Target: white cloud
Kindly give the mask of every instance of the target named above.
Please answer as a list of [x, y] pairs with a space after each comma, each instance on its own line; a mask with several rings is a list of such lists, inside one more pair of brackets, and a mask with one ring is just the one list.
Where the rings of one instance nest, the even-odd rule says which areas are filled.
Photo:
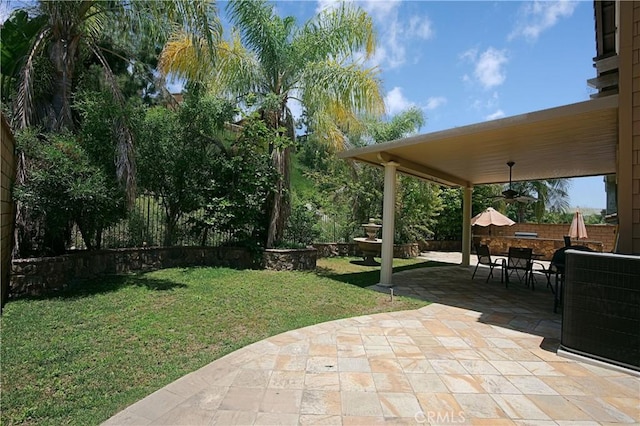
[[318, 13], [326, 9], [334, 9], [338, 7], [342, 2], [341, 0], [318, 0], [317, 3], [316, 9], [316, 13]]
[[541, 1], [537, 0], [532, 3], [527, 3], [523, 5], [520, 12], [521, 16], [520, 20], [516, 23], [515, 27], [508, 37], [509, 40], [522, 36], [529, 41], [536, 41], [542, 32], [556, 25], [560, 19], [570, 17], [579, 3], [576, 1], [560, 0], [552, 1]]
[[472, 48], [460, 54], [459, 56], [461, 60], [465, 60], [471, 62], [475, 62], [477, 58], [478, 54], [478, 49], [476, 48]]
[[397, 18], [387, 24], [384, 35], [379, 36], [379, 44], [371, 61], [374, 65], [381, 66], [385, 66], [391, 69], [396, 68], [402, 65], [406, 62], [406, 54], [405, 41], [401, 40], [402, 34], [401, 24], [398, 22]]
[[396, 86], [386, 94], [384, 98], [387, 114], [389, 116], [393, 116], [406, 110], [412, 107], [418, 107], [423, 110], [434, 110], [447, 103], [447, 98], [442, 96], [434, 97], [429, 97], [424, 104], [419, 105], [409, 99], [405, 96], [401, 87]]
[[433, 110], [446, 103], [447, 99], [445, 97], [439, 96], [441, 97], [431, 97], [427, 99], [427, 102], [423, 109], [429, 110]]
[[406, 98], [402, 92], [402, 88], [398, 87], [394, 87], [384, 98], [387, 113], [390, 117], [405, 110], [416, 105], [415, 103]]
[[505, 50], [498, 50], [492, 47], [491, 47], [479, 55], [477, 62], [475, 63], [474, 76], [486, 90], [500, 85], [506, 80], [506, 73], [504, 69], [504, 66], [508, 61]]
[[503, 111], [500, 109], [499, 109], [493, 113], [486, 116], [485, 115], [485, 120], [490, 121], [488, 120], [493, 120], [504, 117], [505, 115], [504, 111]]
[[468, 101], [468, 105], [473, 109], [479, 111], [487, 111], [499, 109], [499, 96], [498, 92], [494, 91], [491, 95], [487, 97], [485, 96], [481, 98], [470, 98]]
[[388, 18], [390, 14], [397, 12], [397, 8], [400, 6], [401, 0], [366, 0], [357, 3], [364, 9], [376, 20], [383, 21]]
[[[428, 16], [415, 16], [405, 17], [398, 12], [403, 2], [399, 0], [365, 0], [352, 2], [366, 11], [372, 19], [377, 33], [377, 45], [375, 54], [368, 60], [368, 65], [389, 69], [397, 68], [405, 64], [409, 55], [407, 47], [412, 45], [412, 40], [420, 39], [424, 40], [431, 39], [434, 35], [433, 25]], [[317, 0], [316, 13], [329, 8], [334, 8], [342, 3], [337, 0]]]
[[414, 37], [420, 38], [426, 40], [432, 38], [434, 33], [431, 22], [428, 17], [423, 17], [413, 16], [409, 22], [408, 34]]

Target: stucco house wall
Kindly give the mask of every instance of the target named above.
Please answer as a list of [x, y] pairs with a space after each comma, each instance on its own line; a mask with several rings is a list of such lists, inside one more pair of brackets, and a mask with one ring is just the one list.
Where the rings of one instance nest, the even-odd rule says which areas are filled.
[[0, 267], [1, 279], [0, 285], [1, 289], [0, 295], [1, 301], [1, 306], [3, 306], [8, 296], [9, 283], [11, 266], [11, 260], [12, 242], [14, 218], [14, 207], [12, 199], [11, 190], [15, 177], [15, 142], [9, 125], [3, 113], [1, 119], [1, 181], [0, 238], [1, 263]]

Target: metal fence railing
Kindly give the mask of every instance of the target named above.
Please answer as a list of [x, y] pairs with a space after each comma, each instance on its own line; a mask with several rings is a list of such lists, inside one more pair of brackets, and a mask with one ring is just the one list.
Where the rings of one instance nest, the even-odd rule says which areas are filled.
[[354, 237], [360, 237], [364, 235], [364, 232], [360, 226], [347, 223], [347, 221], [338, 219], [338, 217], [331, 215], [319, 215], [315, 227], [319, 234], [317, 240], [318, 243], [337, 242], [341, 243], [346, 242], [352, 242]]
[[[165, 212], [161, 204], [161, 199], [151, 194], [143, 194], [137, 198], [134, 207], [128, 212], [127, 217], [103, 231], [102, 236], [101, 249], [149, 246], [164, 246], [167, 229]], [[231, 230], [222, 232], [209, 229], [197, 230], [195, 224], [197, 219], [203, 219], [204, 213], [202, 209], [183, 216], [179, 219], [174, 231], [174, 238], [173, 245], [182, 246], [218, 246], [235, 242], [235, 233]], [[82, 236], [77, 226], [73, 226], [71, 238], [68, 250], [79, 250], [86, 249]]]
[[[143, 194], [138, 196], [132, 209], [128, 212], [127, 217], [115, 224], [103, 230], [100, 248], [105, 249], [150, 246], [163, 246], [165, 242], [166, 228], [166, 215], [161, 202], [161, 198], [152, 194]], [[182, 216], [177, 224], [174, 235], [173, 245], [180, 246], [218, 246], [237, 242], [235, 230], [218, 231], [210, 229], [204, 230], [198, 230], [195, 223], [205, 217], [202, 209]], [[352, 223], [337, 216], [328, 214], [315, 214], [316, 219], [312, 226], [313, 230], [313, 242], [323, 243], [332, 242], [352, 242], [354, 237], [361, 237], [365, 235], [361, 225]], [[67, 250], [82, 250], [86, 249], [82, 236], [78, 227], [74, 225]], [[294, 227], [285, 231], [285, 240], [293, 242], [307, 241], [308, 235], [297, 235], [296, 231], [301, 230]]]

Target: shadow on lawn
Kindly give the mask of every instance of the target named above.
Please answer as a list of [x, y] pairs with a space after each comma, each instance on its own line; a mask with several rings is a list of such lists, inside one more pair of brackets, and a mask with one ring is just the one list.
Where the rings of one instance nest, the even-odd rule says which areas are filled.
[[[316, 275], [363, 288], [378, 284], [380, 276], [380, 267], [376, 266], [365, 266], [351, 261], [352, 264], [357, 264], [362, 267], [363, 271], [362, 272], [344, 273], [339, 273], [332, 269], [328, 268], [316, 267]], [[426, 261], [418, 263], [392, 268], [394, 273], [409, 270], [428, 267], [451, 266], [451, 264], [442, 262], [432, 261]]]
[[42, 295], [25, 295], [14, 298], [13, 300], [39, 300], [59, 298], [68, 299], [80, 298], [100, 294], [114, 292], [126, 287], [136, 286], [137, 287], [145, 287], [149, 290], [156, 291], [171, 291], [177, 288], [187, 288], [186, 284], [181, 283], [168, 280], [164, 280], [147, 277], [145, 273], [139, 273], [137, 274], [104, 276], [88, 280], [72, 280], [65, 289], [50, 292]]

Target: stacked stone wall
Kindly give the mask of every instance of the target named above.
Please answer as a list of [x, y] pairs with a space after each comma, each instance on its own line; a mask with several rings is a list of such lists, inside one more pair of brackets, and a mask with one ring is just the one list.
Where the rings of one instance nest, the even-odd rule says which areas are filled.
[[12, 261], [11, 279], [9, 293], [11, 297], [26, 295], [41, 295], [61, 290], [74, 280], [86, 280], [105, 275], [135, 272], [142, 272], [174, 267], [205, 266], [220, 266], [246, 269], [260, 266], [245, 248], [224, 247], [220, 248], [206, 247], [162, 247], [160, 248], [133, 248], [93, 251], [82, 251], [54, 257], [23, 259], [16, 259]]
[[[317, 243], [312, 246], [317, 250], [317, 258], [336, 257], [357, 257], [364, 256], [357, 243]], [[405, 259], [418, 257], [421, 250], [419, 243], [410, 243], [408, 244], [398, 244], [394, 245], [394, 258], [401, 258]]]
[[268, 249], [263, 252], [263, 261], [265, 269], [276, 270], [315, 270], [316, 266], [317, 252], [316, 248], [310, 249], [286, 250], [272, 249]]

